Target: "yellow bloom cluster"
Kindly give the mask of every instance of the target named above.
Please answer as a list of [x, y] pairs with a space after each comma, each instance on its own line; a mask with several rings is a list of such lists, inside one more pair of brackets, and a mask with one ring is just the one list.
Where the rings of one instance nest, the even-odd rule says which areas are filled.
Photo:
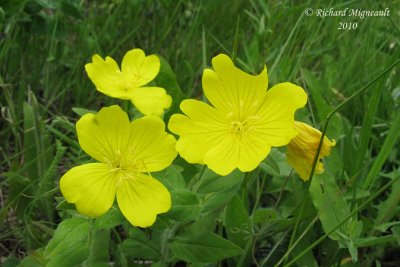
[[[258, 76], [250, 75], [237, 68], [227, 55], [221, 54], [213, 58], [212, 63], [213, 69], [205, 69], [202, 78], [203, 90], [210, 104], [201, 101], [190, 99], [181, 102], [180, 107], [184, 114], [174, 114], [167, 125], [171, 131], [179, 136], [178, 142], [172, 135], [165, 132], [165, 124], [159, 117], [171, 104], [171, 98], [162, 87], [145, 86], [156, 77], [160, 69], [160, 61], [156, 55], [146, 56], [141, 49], [132, 49], [124, 56], [120, 69], [115, 61], [109, 57], [104, 60], [98, 55], [93, 55], [92, 62], [85, 66], [88, 75], [100, 92], [112, 97], [129, 100], [146, 116], [130, 122], [128, 115], [117, 106], [105, 107], [96, 114], [87, 114], [81, 117], [76, 125], [79, 143], [83, 150], [98, 162], [85, 164], [73, 168], [63, 175], [60, 182], [61, 191], [67, 201], [75, 204], [78, 211], [88, 216], [95, 217], [103, 215], [113, 204], [115, 197], [122, 212], [132, 225], [146, 227], [153, 224], [157, 215], [168, 211], [171, 206], [171, 197], [169, 191], [155, 178], [151, 177], [150, 173], [162, 170], [169, 166], [178, 154], [190, 163], [203, 164], [218, 174], [227, 175], [237, 168], [244, 172], [252, 171], [266, 158], [272, 147], [287, 146], [287, 159], [303, 180], [308, 179], [321, 135], [319, 131], [306, 124], [294, 120], [295, 111], [306, 104], [307, 96], [302, 88], [287, 82], [278, 84], [267, 90], [268, 86], [268, 77], [266, 67]], [[336, 144], [325, 137], [319, 159], [330, 154], [330, 148]], [[315, 173], [320, 173], [324, 170], [322, 163], [318, 162]]]
[[96, 115], [88, 114], [81, 117], [76, 125], [79, 144], [85, 152], [98, 162], [85, 164], [73, 168], [63, 175], [60, 181], [60, 189], [66, 200], [71, 203], [75, 203], [77, 209], [80, 213], [92, 217], [97, 217], [102, 215], [110, 209], [116, 196], [121, 211], [132, 225], [143, 227], [152, 226], [158, 214], [166, 212], [171, 208], [171, 195], [164, 185], [150, 175], [150, 172], [161, 171], [170, 165], [177, 155], [175, 148], [176, 141], [173, 136], [165, 132], [165, 124], [159, 117], [171, 104], [171, 97], [165, 93], [165, 89], [158, 87], [142, 87], [157, 77], [160, 67], [160, 60], [156, 55], [146, 56], [141, 49], [134, 49], [127, 52], [123, 59], [120, 70], [117, 64], [112, 58], [108, 57], [104, 60], [98, 55], [93, 55], [92, 62], [85, 66], [88, 76], [96, 86], [97, 90], [109, 96], [122, 99], [130, 100], [140, 112], [146, 116], [130, 122], [127, 114], [118, 106], [114, 106], [102, 108]]

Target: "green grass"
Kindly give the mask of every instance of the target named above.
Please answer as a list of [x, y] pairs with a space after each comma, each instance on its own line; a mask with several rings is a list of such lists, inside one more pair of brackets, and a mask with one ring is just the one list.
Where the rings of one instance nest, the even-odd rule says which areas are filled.
[[[246, 71], [257, 75], [265, 64], [268, 68], [269, 86], [286, 81], [301, 85], [309, 95], [308, 106], [296, 114], [298, 120], [306, 121], [321, 129], [329, 113], [354, 93], [377, 77], [400, 57], [400, 1], [303, 1], [265, 1], [259, 0], [205, 1], [74, 1], [16, 0], [0, 2], [0, 87], [1, 123], [0, 260], [14, 266], [29, 254], [29, 260], [43, 257], [43, 248], [54, 249], [54, 233], [67, 234], [54, 229], [63, 221], [76, 215], [70, 205], [62, 199], [57, 186], [61, 175], [70, 168], [88, 160], [77, 141], [74, 125], [82, 108], [92, 110], [116, 103], [125, 104], [97, 92], [83, 69], [93, 55], [111, 56], [119, 62], [127, 50], [137, 47], [149, 54], [159, 54], [169, 63], [177, 82], [172, 93], [173, 97], [204, 99], [201, 84], [202, 70], [211, 65], [211, 58], [220, 53], [235, 54], [237, 64]], [[109, 218], [96, 223], [106, 225], [105, 229], [92, 232], [88, 237], [92, 259], [102, 262], [116, 262], [118, 266], [133, 266], [136, 255], [129, 251], [137, 250], [154, 257], [162, 264], [176, 264], [182, 257], [182, 244], [190, 243], [189, 234], [204, 228], [216, 233], [209, 238], [226, 245], [218, 238], [225, 237], [244, 250], [238, 257], [233, 247], [225, 246], [232, 254], [218, 266], [249, 266], [256, 261], [265, 266], [273, 266], [279, 262], [301, 266], [344, 266], [370, 266], [379, 261], [383, 266], [400, 263], [399, 193], [400, 163], [399, 131], [400, 123], [400, 69], [399, 64], [344, 106], [332, 117], [327, 129], [327, 136], [338, 143], [325, 163], [326, 173], [310, 183], [304, 183], [292, 174], [279, 150], [256, 171], [237, 181], [237, 190], [218, 195], [193, 222], [173, 222], [165, 217], [149, 230], [132, 229], [116, 210]], [[332, 8], [336, 9], [355, 8], [370, 10], [390, 8], [391, 17], [368, 17], [361, 20], [353, 18], [304, 16], [304, 9]], [[181, 159], [176, 161], [177, 170], [167, 170], [169, 175], [192, 186], [190, 198], [205, 201], [208, 193], [196, 179], [197, 168], [191, 168]], [[358, 22], [357, 30], [338, 30], [338, 22]], [[82, 229], [93, 229], [92, 222], [73, 221]], [[96, 242], [110, 244], [107, 249], [100, 250]], [[227, 225], [237, 228], [239, 233], [229, 233]], [[206, 171], [202, 177], [206, 182], [213, 177]], [[227, 201], [217, 206], [218, 197]], [[250, 219], [251, 228], [242, 227]], [[79, 231], [74, 234], [79, 238], [84, 234]], [[319, 189], [325, 186], [326, 191], [321, 193]], [[178, 172], [184, 166], [183, 176]]]

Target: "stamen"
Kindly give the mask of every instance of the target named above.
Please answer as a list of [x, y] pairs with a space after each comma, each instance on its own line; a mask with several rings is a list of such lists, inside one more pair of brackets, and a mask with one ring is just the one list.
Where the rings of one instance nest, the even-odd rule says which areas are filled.
[[242, 144], [242, 138], [251, 131], [255, 129], [255, 125], [254, 127], [255, 122], [259, 120], [261, 118], [258, 116], [250, 116], [243, 120], [244, 121], [236, 120], [232, 120], [230, 124], [229, 131], [237, 141], [241, 144]]

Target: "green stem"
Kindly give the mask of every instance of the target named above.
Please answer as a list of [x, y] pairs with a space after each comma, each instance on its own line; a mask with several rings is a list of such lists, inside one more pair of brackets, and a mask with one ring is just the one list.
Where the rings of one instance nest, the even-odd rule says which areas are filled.
[[161, 252], [161, 259], [162, 261], [167, 263], [169, 260], [169, 254], [168, 243], [170, 239], [174, 236], [176, 232], [179, 228], [181, 224], [178, 222], [177, 222], [170, 228], [165, 230], [163, 234], [162, 233]]
[[286, 178], [284, 183], [281, 189], [276, 202], [274, 206], [274, 209], [277, 209], [278, 204], [279, 204], [283, 194], [285, 187], [286, 187], [290, 177], [291, 177], [292, 173], [293, 173], [293, 169], [292, 168], [289, 174]]
[[[308, 186], [309, 190], [312, 180], [316, 166], [318, 162], [320, 153], [325, 135], [330, 121], [334, 114], [344, 107], [348, 103], [367, 89], [374, 83], [381, 78], [398, 64], [400, 63], [400, 59], [396, 61], [370, 82], [354, 93], [348, 98], [337, 106], [327, 115], [323, 128], [320, 140], [318, 146], [316, 154], [314, 158], [310, 175], [308, 181], [307, 180]], [[291, 250], [291, 247], [295, 238], [299, 223], [301, 218], [304, 211], [304, 203], [306, 199], [306, 195], [304, 195], [302, 200], [302, 204], [300, 212], [297, 216], [295, 226], [293, 230], [288, 248], [288, 250]], [[285, 259], [289, 254], [285, 254]]]
[[205, 165], [203, 165], [201, 170], [199, 174], [192, 177], [193, 178], [189, 181], [188, 186], [192, 191], [197, 191], [197, 190], [200, 185], [201, 180], [207, 168], [207, 166]]
[[400, 180], [400, 177], [397, 177], [389, 182], [364, 202], [356, 209], [346, 217], [337, 225], [328, 232], [323, 235], [319, 239], [309, 246], [291, 261], [287, 264], [286, 263], [285, 267], [288, 267], [292, 265], [309, 251], [311, 250], [339, 228], [346, 222], [361, 210], [373, 200], [385, 191], [389, 187], [394, 183], [399, 180]]
[[[292, 232], [288, 247], [288, 253], [285, 253], [281, 260], [278, 262], [280, 263], [286, 260], [286, 258], [287, 258], [294, 247], [295, 246], [294, 242], [296, 235], [300, 222], [302, 215], [304, 211], [306, 200], [305, 202], [306, 196], [306, 192], [305, 192], [302, 199], [301, 204], [300, 210], [297, 217], [296, 218], [295, 224]], [[300, 238], [299, 239], [300, 241]]]
[[256, 242], [252, 239], [254, 238], [252, 237], [250, 238], [249, 238], [244, 249], [244, 252], [240, 258], [236, 265], [238, 267], [244, 267], [246, 262], [247, 256], [253, 245], [253, 242]]
[[276, 250], [286, 237], [287, 235], [287, 233], [285, 233], [276, 243], [267, 256], [268, 257], [266, 257], [261, 261], [262, 262], [256, 265], [260, 266], [265, 266], [265, 265], [271, 257]]
[[292, 251], [296, 246], [308, 232], [312, 227], [315, 223], [319, 217], [318, 213], [311, 222], [303, 232], [300, 236], [287, 251], [283, 257], [281, 259], [275, 266], [279, 266], [287, 257]]
[[94, 245], [95, 247], [94, 237], [96, 234], [96, 230], [94, 226], [95, 220], [96, 219], [89, 219], [89, 230], [88, 237], [89, 253], [88, 257], [86, 261], [86, 266], [89, 267], [93, 266], [94, 254], [94, 249], [95, 251]]
[[258, 205], [260, 201], [261, 195], [262, 197], [263, 190], [267, 175], [267, 173], [266, 173], [262, 176], [260, 184], [259, 180], [257, 176], [257, 185], [256, 200], [251, 213], [251, 217], [253, 218], [257, 209]]

